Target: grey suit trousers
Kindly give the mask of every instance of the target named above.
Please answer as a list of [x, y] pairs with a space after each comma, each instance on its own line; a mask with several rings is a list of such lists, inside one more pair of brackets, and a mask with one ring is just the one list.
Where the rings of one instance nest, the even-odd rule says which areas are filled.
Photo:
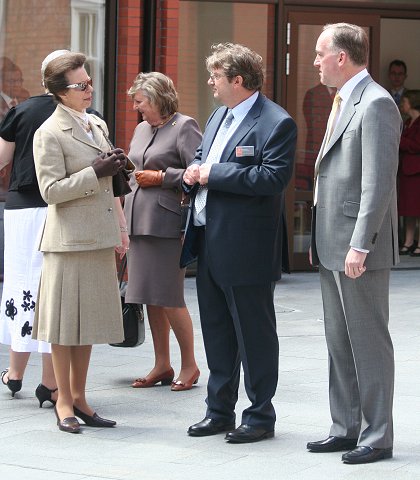
[[333, 424], [329, 435], [347, 438], [358, 438], [358, 445], [379, 448], [388, 448], [393, 446], [393, 430], [392, 411], [394, 384], [394, 362], [393, 347], [388, 328], [389, 316], [389, 269], [366, 271], [358, 280], [350, 279], [342, 272], [333, 272], [320, 265], [320, 275], [324, 312], [325, 331], [329, 357], [329, 385], [330, 407]]

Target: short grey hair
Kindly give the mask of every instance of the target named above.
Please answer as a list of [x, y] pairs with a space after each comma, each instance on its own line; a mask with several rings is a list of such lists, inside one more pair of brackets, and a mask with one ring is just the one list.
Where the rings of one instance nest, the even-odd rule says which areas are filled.
[[368, 37], [365, 31], [362, 27], [356, 25], [345, 23], [337, 23], [335, 24], [328, 24], [323, 27], [323, 31], [332, 30], [332, 37], [331, 48], [337, 51], [342, 50], [347, 53], [350, 59], [355, 65], [360, 66], [367, 65], [369, 53], [369, 42]]

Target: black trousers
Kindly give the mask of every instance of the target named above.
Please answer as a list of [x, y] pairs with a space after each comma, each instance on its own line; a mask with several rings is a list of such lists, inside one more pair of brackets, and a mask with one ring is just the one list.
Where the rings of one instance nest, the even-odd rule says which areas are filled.
[[273, 430], [276, 417], [272, 401], [276, 390], [278, 378], [278, 361], [279, 349], [274, 308], [272, 283], [238, 286], [224, 286], [217, 283], [212, 274], [207, 255], [205, 229], [201, 228], [200, 233], [197, 278], [197, 290], [202, 330], [210, 376], [208, 381], [207, 412], [206, 416], [226, 422], [233, 422], [235, 418], [235, 406], [237, 402], [241, 362], [243, 367], [245, 388], [251, 404], [242, 414], [242, 423]]

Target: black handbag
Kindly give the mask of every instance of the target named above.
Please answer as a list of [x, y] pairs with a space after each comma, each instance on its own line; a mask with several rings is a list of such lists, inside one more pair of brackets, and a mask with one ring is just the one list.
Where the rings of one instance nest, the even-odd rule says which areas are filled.
[[135, 347], [144, 343], [145, 337], [145, 329], [143, 307], [141, 304], [125, 303], [125, 292], [127, 283], [124, 279], [127, 263], [126, 255], [121, 263], [118, 275], [119, 281], [121, 299], [122, 315], [123, 319], [124, 339], [122, 342], [109, 344], [114, 347]]
[[112, 178], [112, 182], [114, 197], [120, 197], [126, 195], [132, 191], [129, 185], [129, 178], [128, 173], [124, 170], [119, 170]]

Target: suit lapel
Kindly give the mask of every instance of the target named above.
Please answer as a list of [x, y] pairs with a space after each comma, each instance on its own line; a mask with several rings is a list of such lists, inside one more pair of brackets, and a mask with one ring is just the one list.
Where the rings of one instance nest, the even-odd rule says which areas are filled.
[[225, 162], [229, 160], [234, 153], [235, 148], [239, 144], [241, 140], [256, 124], [257, 120], [260, 116], [264, 101], [264, 97], [260, 93], [250, 110], [227, 143], [221, 157], [221, 162]]
[[[250, 110], [227, 143], [222, 153], [220, 162], [227, 162], [233, 153], [235, 148], [243, 137], [254, 127], [261, 112], [264, 102], [264, 96], [260, 93]], [[207, 159], [209, 151], [222, 121], [226, 115], [227, 111], [227, 107], [221, 107], [215, 111], [206, 128], [207, 137], [203, 143], [202, 159]]]
[[202, 160], [206, 161], [209, 152], [212, 144], [214, 140], [220, 125], [227, 112], [227, 107], [220, 107], [213, 113], [213, 117], [209, 121], [205, 130], [206, 134], [203, 143]]
[[325, 136], [320, 150], [320, 154], [317, 159], [315, 167], [316, 172], [318, 171], [320, 162], [332, 147], [342, 136], [356, 111], [356, 107], [360, 102], [364, 91], [368, 84], [373, 81], [370, 75], [366, 75], [356, 86], [351, 94], [349, 99], [347, 102], [327, 145], [325, 145]]
[[[78, 141], [85, 144], [90, 146], [96, 150], [105, 150], [110, 149], [102, 133], [99, 128], [96, 124], [97, 123], [93, 121], [92, 128], [94, 138], [98, 139], [99, 143], [100, 144], [96, 144], [95, 141], [90, 138], [76, 120], [58, 104], [56, 111], [57, 121], [60, 128], [64, 131], [70, 131], [73, 138]], [[92, 120], [92, 117], [89, 118]]]

